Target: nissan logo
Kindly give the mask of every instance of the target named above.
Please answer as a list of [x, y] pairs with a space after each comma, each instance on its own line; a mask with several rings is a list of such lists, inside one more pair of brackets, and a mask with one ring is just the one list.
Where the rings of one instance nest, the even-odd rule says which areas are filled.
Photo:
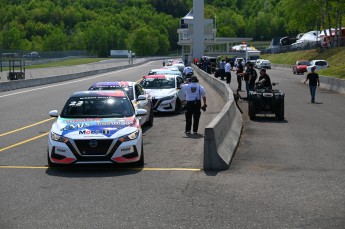
[[98, 146], [98, 142], [95, 140], [91, 140], [89, 143], [90, 147], [95, 148]]

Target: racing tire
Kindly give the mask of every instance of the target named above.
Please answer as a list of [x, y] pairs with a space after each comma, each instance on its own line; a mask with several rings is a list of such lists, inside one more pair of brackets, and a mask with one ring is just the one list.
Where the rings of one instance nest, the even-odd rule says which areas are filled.
[[253, 101], [250, 101], [249, 103], [248, 114], [250, 119], [253, 120], [254, 120], [256, 116], [255, 111], [255, 105]]
[[57, 164], [51, 161], [50, 159], [48, 149], [47, 151], [47, 157], [48, 167], [60, 167], [64, 166], [61, 164]]
[[153, 112], [154, 114], [153, 109], [151, 109], [150, 112], [149, 120], [147, 122], [148, 127], [149, 126], [153, 126], [154, 116]]
[[284, 101], [281, 101], [278, 106], [276, 110], [276, 114], [275, 114], [277, 119], [280, 120], [284, 120]]
[[297, 74], [294, 68], [293, 70], [293, 74]]
[[141, 152], [141, 156], [139, 161], [133, 163], [134, 166], [140, 166], [140, 167], [144, 166], [144, 154], [143, 143], [142, 145]]
[[175, 112], [173, 113], [177, 114], [180, 114], [181, 112], [181, 102], [178, 98], [176, 101], [175, 108]]

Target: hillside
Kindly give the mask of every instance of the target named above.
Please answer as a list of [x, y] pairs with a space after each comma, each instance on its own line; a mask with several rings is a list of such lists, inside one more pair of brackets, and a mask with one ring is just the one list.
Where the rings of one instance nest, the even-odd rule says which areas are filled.
[[322, 52], [318, 52], [316, 49], [312, 50], [308, 50], [291, 52], [286, 53], [274, 54], [266, 54], [262, 55], [262, 58], [267, 59], [271, 61], [271, 63], [280, 64], [288, 64], [293, 65], [296, 60], [305, 60], [322, 59], [326, 60], [329, 64], [330, 68], [317, 71], [321, 75], [328, 76], [338, 78], [345, 79], [345, 59], [343, 58], [345, 55], [345, 47], [340, 47], [338, 48], [334, 48], [326, 50]]

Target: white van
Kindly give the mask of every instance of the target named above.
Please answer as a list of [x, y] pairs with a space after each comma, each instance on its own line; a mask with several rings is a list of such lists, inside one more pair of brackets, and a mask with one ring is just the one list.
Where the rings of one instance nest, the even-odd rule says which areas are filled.
[[242, 60], [242, 65], [245, 66], [245, 62], [244, 58], [236, 58], [234, 62], [234, 67], [237, 67], [238, 62], [241, 60]]

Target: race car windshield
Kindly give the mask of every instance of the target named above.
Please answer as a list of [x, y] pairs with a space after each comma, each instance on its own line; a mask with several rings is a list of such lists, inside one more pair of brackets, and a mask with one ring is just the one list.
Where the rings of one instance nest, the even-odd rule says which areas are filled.
[[109, 85], [105, 86], [100, 86], [92, 87], [88, 90], [113, 90], [120, 89], [124, 91], [126, 93], [130, 100], [134, 100], [133, 89], [133, 87], [131, 86], [112, 86]]
[[134, 115], [134, 111], [130, 101], [124, 97], [71, 97], [66, 103], [61, 113], [61, 118], [86, 118], [90, 117], [107, 118], [115, 118], [130, 117]]
[[175, 79], [173, 78], [146, 78], [140, 83], [143, 87], [145, 89], [167, 89], [176, 88], [175, 81]]

